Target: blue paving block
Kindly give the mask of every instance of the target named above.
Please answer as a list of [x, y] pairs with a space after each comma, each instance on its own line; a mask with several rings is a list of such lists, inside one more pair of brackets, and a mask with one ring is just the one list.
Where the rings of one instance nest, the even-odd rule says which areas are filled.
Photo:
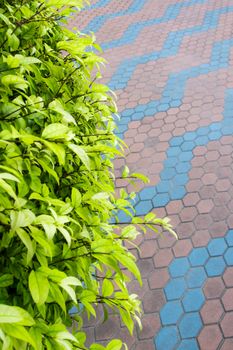
[[180, 302], [178, 301], [169, 301], [171, 302], [167, 302], [160, 311], [160, 315], [161, 321], [163, 325], [174, 325], [177, 323], [184, 311]]
[[171, 200], [175, 200], [182, 199], [186, 193], [186, 190], [184, 186], [179, 186], [175, 184], [174, 183], [174, 188], [170, 194]]
[[184, 296], [182, 302], [185, 312], [198, 311], [199, 311], [203, 304], [205, 299], [201, 289], [194, 289], [187, 291]]
[[228, 266], [233, 266], [233, 247], [230, 247], [230, 249], [229, 247], [224, 255], [224, 258]]
[[182, 151], [189, 151], [193, 150], [194, 146], [195, 148], [195, 143], [192, 141], [185, 141], [181, 146]]
[[170, 274], [173, 278], [175, 277], [179, 277], [184, 276], [190, 267], [188, 259], [185, 257], [180, 257], [182, 258], [177, 258], [173, 260], [169, 267], [169, 270]]
[[165, 327], [160, 330], [154, 340], [155, 342], [156, 350], [174, 350], [176, 346], [177, 343], [179, 342], [180, 338], [178, 330], [176, 326], [168, 326], [170, 327]]
[[183, 339], [179, 345], [176, 350], [200, 350], [200, 349], [198, 345], [196, 340], [194, 339], [185, 339], [184, 341]]
[[187, 174], [181, 173], [183, 174], [180, 174], [176, 175], [173, 179], [174, 184], [179, 186], [181, 185], [185, 185], [189, 180], [189, 178]]
[[184, 140], [184, 138], [182, 137], [174, 137], [170, 140], [169, 141], [170, 146], [178, 146], [182, 144]]
[[190, 312], [192, 313], [187, 313], [183, 316], [181, 321], [179, 325], [180, 334], [182, 339], [194, 338], [197, 337], [197, 336], [200, 331], [202, 327], [202, 322], [200, 316], [198, 312]]
[[207, 277], [205, 270], [203, 267], [192, 267], [187, 274], [186, 278], [187, 284], [189, 288], [194, 288], [201, 287], [206, 279]]
[[195, 132], [187, 132], [184, 136], [184, 140], [187, 141], [191, 141], [195, 140], [195, 139], [197, 136]]
[[191, 167], [190, 163], [187, 161], [185, 162], [181, 162], [177, 164], [175, 168], [177, 172], [177, 173], [181, 173], [186, 175], [190, 169]]
[[228, 246], [232, 247], [233, 245], [233, 230], [229, 230], [226, 236], [225, 237], [226, 241]]
[[207, 249], [204, 247], [199, 247], [201, 248], [197, 248], [193, 249], [188, 258], [190, 262], [191, 266], [195, 267], [198, 266], [203, 266], [207, 261], [209, 257], [209, 255]]
[[154, 187], [148, 187], [144, 188], [144, 189], [140, 191], [139, 196], [141, 200], [149, 200], [153, 198], [153, 197], [156, 193], [156, 191]]
[[166, 193], [163, 193], [156, 195], [152, 200], [154, 208], [162, 207], [168, 204], [168, 203], [170, 199], [168, 194]]
[[180, 278], [172, 278], [167, 284], [164, 289], [165, 295], [167, 300], [174, 300], [178, 299], [182, 297], [186, 289], [186, 283], [183, 277], [178, 277]]
[[211, 257], [206, 264], [205, 267], [207, 274], [209, 277], [220, 276], [224, 272], [226, 265], [226, 264], [223, 258], [223, 257], [218, 256], [220, 257]]
[[207, 249], [208, 249], [210, 256], [218, 256], [223, 255], [227, 248], [227, 246], [226, 242], [224, 238], [214, 238], [216, 239], [212, 239], [208, 245]]
[[151, 211], [153, 207], [151, 200], [144, 200], [142, 201], [141, 201], [135, 206], [136, 214], [139, 215], [144, 215]]
[[191, 151], [186, 151], [182, 152], [179, 156], [179, 158], [178, 156], [180, 162], [185, 162], [190, 161], [193, 157], [193, 155]]

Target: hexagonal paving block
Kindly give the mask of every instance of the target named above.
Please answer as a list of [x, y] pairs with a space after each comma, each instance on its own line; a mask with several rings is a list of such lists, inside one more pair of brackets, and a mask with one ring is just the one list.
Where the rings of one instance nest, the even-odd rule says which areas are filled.
[[198, 312], [190, 312], [192, 313], [187, 313], [183, 316], [181, 321], [178, 327], [179, 327], [180, 332], [182, 340], [183, 339], [192, 338], [197, 336], [202, 327], [202, 321]]
[[226, 241], [228, 245], [228, 246], [233, 247], [233, 230], [229, 230], [225, 237]]
[[224, 272], [226, 265], [225, 261], [224, 261], [223, 257], [219, 256], [220, 257], [212, 257], [210, 258], [205, 266], [206, 271], [208, 276], [210, 277], [219, 276]]
[[184, 339], [184, 341], [183, 339], [177, 348], [177, 350], [199, 350], [199, 347], [195, 339]]
[[155, 341], [155, 345], [157, 350], [165, 350], [163, 349], [169, 350], [173, 350], [180, 339], [179, 334], [177, 327], [173, 326], [169, 326], [171, 327], [163, 327], [158, 333], [154, 340]]
[[203, 306], [201, 310], [201, 315], [202, 319], [205, 324], [212, 323], [216, 322], [217, 323], [220, 319], [224, 311], [221, 303], [219, 299], [213, 299], [211, 300], [207, 300]]
[[201, 349], [210, 350], [214, 350], [218, 349], [218, 347], [222, 339], [222, 335], [218, 325], [216, 324], [212, 325], [210, 325], [204, 326], [200, 333], [198, 337], [198, 341]]
[[166, 298], [168, 300], [175, 300], [181, 298], [184, 293], [186, 289], [186, 283], [184, 279], [185, 278], [179, 277], [181, 278], [175, 278], [170, 280], [167, 284], [164, 289]]
[[210, 241], [207, 248], [209, 252], [210, 256], [219, 256], [223, 254], [226, 250], [227, 249], [227, 245], [225, 239], [223, 238], [215, 238]]
[[227, 287], [233, 287], [233, 267], [228, 267], [225, 271], [223, 277], [224, 283], [225, 283]]
[[167, 302], [162, 308], [160, 312], [161, 321], [163, 325], [172, 325], [177, 323], [181, 316], [184, 312], [181, 303], [178, 301], [169, 301], [171, 302]]
[[228, 288], [230, 289], [227, 289], [222, 297], [222, 301], [225, 309], [227, 311], [233, 311], [233, 288]]
[[233, 266], [233, 247], [229, 247], [231, 248], [228, 248], [224, 255], [224, 258], [228, 266]]
[[182, 258], [177, 258], [173, 260], [169, 267], [169, 271], [172, 277], [180, 277], [185, 275], [189, 268], [190, 267], [188, 259], [185, 257], [180, 257]]
[[199, 248], [195, 248], [191, 253], [188, 258], [190, 262], [191, 266], [203, 266], [207, 261], [209, 257], [209, 255], [207, 249], [205, 247], [201, 247]]
[[200, 290], [202, 289], [192, 289], [194, 290], [187, 291], [184, 296], [182, 302], [184, 309], [186, 312], [197, 311], [201, 308], [203, 304], [205, 299], [202, 291]]
[[225, 337], [233, 337], [233, 326], [232, 328], [233, 322], [233, 311], [231, 312], [226, 313], [222, 321], [221, 322], [221, 326], [223, 333]]
[[207, 277], [205, 270], [203, 267], [192, 267], [187, 274], [186, 278], [187, 284], [189, 288], [194, 288], [201, 287], [206, 279]]
[[207, 299], [210, 299], [219, 298], [222, 294], [225, 288], [225, 287], [221, 278], [219, 277], [212, 277], [214, 278], [210, 278], [207, 280], [203, 289], [205, 295]]

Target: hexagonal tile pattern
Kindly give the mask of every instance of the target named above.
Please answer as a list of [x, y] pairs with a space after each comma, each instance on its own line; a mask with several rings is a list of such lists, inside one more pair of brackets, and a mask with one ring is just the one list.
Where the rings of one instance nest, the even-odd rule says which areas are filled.
[[[113, 336], [122, 338], [131, 350], [229, 350], [233, 349], [232, 319], [233, 257], [233, 99], [233, 62], [232, 49], [233, 5], [230, 0], [221, 2], [206, 0], [165, 0], [155, 7], [153, 1], [145, 0], [118, 1], [112, 0], [93, 0], [90, 8], [85, 8], [81, 15], [70, 19], [69, 27], [76, 25], [83, 32], [93, 30], [105, 51], [103, 55], [110, 63], [103, 72], [103, 79], [117, 94], [120, 119], [116, 121], [118, 125], [116, 132], [128, 146], [125, 159], [121, 157], [115, 160], [115, 173], [117, 190], [122, 187], [127, 191], [138, 189], [138, 194], [132, 203], [137, 216], [142, 216], [153, 210], [158, 217], [170, 217], [179, 240], [166, 233], [157, 238], [156, 234], [139, 235], [136, 240], [140, 250], [130, 247], [131, 252], [135, 255], [144, 283], [142, 289], [134, 279], [130, 284], [130, 293], [136, 291], [142, 299], [144, 330], [136, 329], [131, 338], [117, 316], [113, 315], [106, 325], [102, 323], [102, 313], [94, 320], [87, 321], [87, 346], [95, 341], [103, 345]], [[121, 177], [122, 169], [127, 164], [131, 172], [142, 172], [150, 178], [149, 185], [135, 179], [135, 186]], [[128, 223], [131, 219], [121, 211], [118, 216], [121, 224]]]

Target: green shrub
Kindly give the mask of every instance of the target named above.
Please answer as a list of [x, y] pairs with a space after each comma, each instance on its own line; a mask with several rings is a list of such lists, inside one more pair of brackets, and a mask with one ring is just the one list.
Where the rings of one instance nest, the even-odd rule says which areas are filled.
[[[114, 134], [115, 125], [113, 116], [116, 112], [115, 104], [107, 87], [98, 83], [99, 67], [103, 60], [89, 49], [94, 45], [93, 38], [69, 31], [65, 27], [65, 19], [72, 12], [83, 5], [82, 0], [2, 0], [0, 7], [0, 215], [0, 346], [2, 350], [55, 349], [85, 349], [85, 335], [82, 331], [82, 312], [95, 315], [95, 305], [102, 304], [105, 309], [109, 307], [119, 310], [122, 320], [132, 333], [135, 318], [139, 321], [140, 303], [137, 297], [127, 292], [127, 277], [119, 267], [124, 266], [141, 282], [140, 274], [133, 256], [125, 247], [124, 242], [133, 240], [145, 223], [156, 231], [158, 225], [173, 232], [167, 220], [157, 219], [152, 213], [143, 218], [132, 218], [133, 225], [116, 224], [118, 210], [128, 212], [133, 194], [128, 195], [124, 190], [118, 197], [115, 192], [112, 160], [117, 155], [122, 155], [122, 144]], [[119, 340], [113, 340], [106, 349], [121, 349], [123, 343]], [[122, 177], [138, 177], [134, 174], [129, 175], [126, 167]], [[68, 312], [74, 305], [79, 312], [74, 315]], [[90, 349], [104, 349], [101, 345], [93, 344]], [[71, 332], [67, 330], [75, 320], [76, 325]]]

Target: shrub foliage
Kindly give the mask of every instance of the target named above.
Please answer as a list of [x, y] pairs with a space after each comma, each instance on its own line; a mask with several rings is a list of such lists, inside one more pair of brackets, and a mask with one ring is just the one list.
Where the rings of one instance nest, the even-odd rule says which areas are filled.
[[[97, 82], [100, 75], [98, 66], [105, 61], [89, 48], [98, 48], [92, 37], [69, 31], [65, 25], [65, 19], [77, 8], [82, 8], [82, 0], [2, 0], [0, 8], [0, 210], [0, 347], [4, 350], [44, 349], [53, 350], [85, 349], [85, 335], [82, 329], [82, 314], [95, 315], [95, 305], [102, 304], [107, 316], [107, 308], [117, 309], [128, 329], [132, 332], [135, 319], [139, 321], [140, 305], [137, 295], [130, 295], [127, 289], [127, 277], [121, 267], [127, 269], [141, 282], [140, 273], [136, 265], [134, 256], [125, 248], [124, 242], [133, 240], [145, 224], [156, 231], [158, 225], [172, 231], [167, 219], [162, 220], [149, 213], [145, 218], [132, 218], [132, 224], [126, 226], [116, 222], [119, 209], [129, 213], [132, 195], [122, 191], [118, 196], [114, 190], [113, 157], [122, 154], [122, 144], [114, 134], [116, 106], [107, 87]], [[120, 350], [123, 345], [120, 340], [111, 340], [106, 349]], [[128, 173], [127, 167], [122, 176], [126, 178], [133, 178], [141, 175]], [[89, 348], [95, 350], [105, 349], [96, 343]], [[74, 306], [78, 311], [74, 314], [69, 312]]]

